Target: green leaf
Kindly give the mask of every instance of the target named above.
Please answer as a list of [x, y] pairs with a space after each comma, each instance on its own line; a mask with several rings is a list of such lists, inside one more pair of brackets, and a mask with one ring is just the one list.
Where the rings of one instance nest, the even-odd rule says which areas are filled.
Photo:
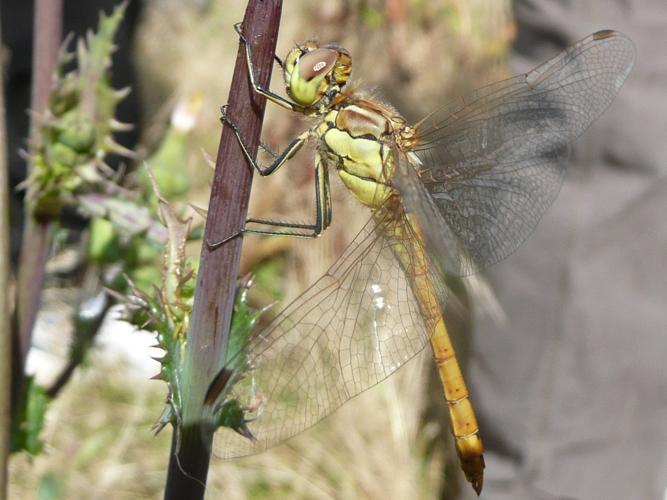
[[255, 439], [247, 425], [247, 422], [245, 418], [245, 413], [237, 399], [231, 399], [224, 403], [218, 415], [218, 420], [217, 425], [230, 428], [248, 439]]
[[49, 399], [46, 395], [44, 388], [36, 384], [34, 377], [31, 376], [26, 378], [25, 389], [19, 410], [17, 414], [18, 418], [14, 421], [10, 439], [10, 448], [11, 452], [25, 451], [34, 456], [40, 453], [43, 448], [43, 444], [40, 439], [40, 434], [43, 429], [45, 415], [48, 405]]

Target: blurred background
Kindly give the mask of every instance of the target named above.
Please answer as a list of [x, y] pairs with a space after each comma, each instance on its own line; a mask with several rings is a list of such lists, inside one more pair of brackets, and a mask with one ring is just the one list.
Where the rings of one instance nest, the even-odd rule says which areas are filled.
[[[472, 398], [480, 413], [481, 434], [489, 448], [484, 498], [532, 499], [667, 498], [667, 348], [665, 340], [667, 285], [664, 278], [667, 232], [662, 218], [667, 202], [665, 135], [667, 131], [667, 7], [663, 0], [581, 1], [436, 0], [333, 0], [325, 2], [291, 1], [284, 4], [277, 54], [283, 57], [295, 42], [311, 39], [342, 44], [353, 54], [353, 84], [372, 90], [412, 122], [458, 95], [536, 65], [578, 39], [604, 27], [622, 30], [637, 42], [638, 64], [614, 105], [580, 141], [561, 196], [527, 245], [488, 273], [497, 301], [471, 305], [471, 314], [455, 321], [470, 374]], [[207, 497], [241, 498], [469, 498], [468, 488], [460, 473], [431, 353], [425, 352], [387, 381], [350, 402], [316, 427], [262, 455], [228, 462], [212, 460]], [[149, 429], [160, 413], [166, 390], [163, 382], [147, 380], [159, 367], [148, 359], [150, 340], [110, 320], [89, 363], [78, 373], [51, 408], [45, 433], [46, 452], [35, 458], [15, 456], [11, 466], [11, 498], [160, 498], [163, 491], [170, 440], [166, 431], [154, 438]], [[118, 140], [148, 158], [166, 134], [174, 108], [185, 106], [194, 125], [185, 137], [184, 165], [191, 182], [190, 202], [206, 208], [211, 171], [201, 151], [214, 157], [220, 136], [219, 107], [226, 101], [239, 42], [232, 26], [243, 18], [245, 1], [132, 1], [120, 31], [113, 71], [116, 88], [131, 84], [133, 91], [119, 111], [121, 120], [138, 124], [133, 132], [119, 135]], [[246, 237], [241, 273], [254, 272], [257, 278], [251, 299], [257, 306], [287, 302], [320, 276], [365, 222], [368, 214], [336, 185], [333, 226], [318, 241]], [[27, 137], [31, 51], [32, 2], [2, 0], [2, 30], [12, 182], [23, 180], [24, 166], [17, 152]], [[258, 217], [307, 221], [313, 212], [311, 156], [306, 151], [290, 162], [289, 171], [254, 182], [250, 213]], [[51, 281], [45, 294], [31, 367], [47, 380], [67, 350], [68, 294]], [[308, 125], [305, 118], [268, 106], [262, 141], [279, 150]], [[65, 31], [79, 35], [96, 26], [99, 10], [110, 11], [117, 1], [65, 1]], [[281, 90], [281, 72], [275, 66], [272, 89]], [[21, 207], [17, 194], [15, 212], [17, 222]]]

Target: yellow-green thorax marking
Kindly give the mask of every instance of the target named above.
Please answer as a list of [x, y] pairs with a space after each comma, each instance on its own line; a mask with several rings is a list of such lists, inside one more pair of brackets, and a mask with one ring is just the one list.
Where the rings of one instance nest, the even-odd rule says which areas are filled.
[[393, 152], [389, 144], [398, 123], [380, 111], [365, 107], [361, 103], [345, 104], [339, 108], [329, 111], [315, 130], [321, 141], [319, 151], [320, 156], [330, 167], [335, 167], [343, 183], [360, 202], [372, 209], [379, 208], [392, 193], [391, 181], [395, 167]]

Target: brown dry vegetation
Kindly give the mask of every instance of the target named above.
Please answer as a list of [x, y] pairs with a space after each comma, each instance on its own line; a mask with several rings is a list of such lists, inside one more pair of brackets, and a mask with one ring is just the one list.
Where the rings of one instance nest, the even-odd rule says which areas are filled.
[[[212, 460], [207, 497], [233, 499], [254, 498], [437, 498], [446, 480], [455, 486], [459, 478], [438, 389], [426, 390], [433, 368], [428, 355], [420, 356], [394, 377], [351, 402], [315, 428], [262, 455], [229, 462]], [[377, 89], [379, 94], [412, 120], [451, 97], [503, 76], [503, 60], [513, 33], [507, 0], [389, 0], [313, 2], [286, 0], [277, 51], [282, 57], [294, 42], [310, 38], [341, 43], [353, 54], [353, 81], [360, 86]], [[48, 477], [61, 485], [62, 498], [161, 498], [169, 450], [169, 431], [153, 438], [149, 428], [160, 413], [165, 390], [163, 383], [129, 377], [124, 368], [98, 357], [74, 379], [49, 412], [46, 435], [47, 453], [31, 461], [22, 456], [13, 460], [11, 498], [38, 498], [39, 485]], [[140, 74], [140, 93], [149, 122], [143, 137], [147, 148], [159, 139], [162, 122], [178, 98], [195, 93], [201, 95], [204, 106], [192, 139], [189, 169], [194, 180], [193, 203], [206, 207], [210, 172], [199, 152], [202, 148], [214, 156], [219, 138], [219, 106], [226, 100], [238, 43], [231, 25], [243, 17], [244, 1], [211, 1], [206, 11], [193, 7], [206, 2], [148, 1], [138, 34], [135, 64]], [[334, 225], [319, 241], [249, 237], [245, 238], [243, 269], [249, 271], [268, 258], [278, 262], [275, 285], [288, 300], [319, 276], [352, 237], [368, 215], [340, 189], [334, 191]], [[250, 210], [255, 216], [291, 220], [311, 219], [313, 212], [311, 159], [306, 151], [276, 176], [256, 181]], [[268, 107], [263, 141], [278, 149], [306, 125], [303, 118]], [[424, 417], [426, 407], [439, 407], [443, 413]], [[272, 88], [280, 88], [280, 74], [276, 67]], [[256, 301], [271, 300], [258, 292]]]

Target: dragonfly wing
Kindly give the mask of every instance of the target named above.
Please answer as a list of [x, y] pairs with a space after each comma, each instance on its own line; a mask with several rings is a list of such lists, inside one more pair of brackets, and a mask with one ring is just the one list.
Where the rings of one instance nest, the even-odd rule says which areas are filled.
[[475, 262], [468, 254], [468, 248], [466, 244], [446, 221], [440, 208], [436, 203], [417, 173], [422, 165], [419, 159], [410, 152], [407, 156], [394, 148], [394, 156], [397, 160], [397, 166], [393, 180], [394, 187], [398, 189], [404, 209], [414, 220], [416, 227], [420, 228], [422, 232], [420, 236], [425, 246], [431, 265], [436, 265], [441, 275], [445, 272], [458, 275], [467, 275], [476, 272]]
[[[498, 262], [515, 251], [531, 233], [560, 190], [571, 143], [609, 106], [629, 73], [634, 60], [634, 45], [624, 34], [611, 31], [601, 31], [587, 37], [529, 73], [487, 87], [428, 117], [419, 127], [420, 144], [413, 149], [422, 162], [421, 180], [458, 242], [479, 267]], [[464, 263], [457, 265], [450, 258], [449, 272], [467, 274], [475, 269]]]
[[329, 271], [278, 315], [248, 348], [249, 368], [245, 376], [232, 389], [231, 396], [239, 399], [247, 409], [248, 427], [256, 439], [252, 441], [226, 428], [219, 429], [216, 436], [216, 455], [227, 458], [255, 453], [279, 443], [313, 425], [350, 399], [386, 378], [422, 349], [428, 340], [422, 318], [406, 277], [391, 250], [390, 242], [379, 234], [376, 219], [371, 219]]

